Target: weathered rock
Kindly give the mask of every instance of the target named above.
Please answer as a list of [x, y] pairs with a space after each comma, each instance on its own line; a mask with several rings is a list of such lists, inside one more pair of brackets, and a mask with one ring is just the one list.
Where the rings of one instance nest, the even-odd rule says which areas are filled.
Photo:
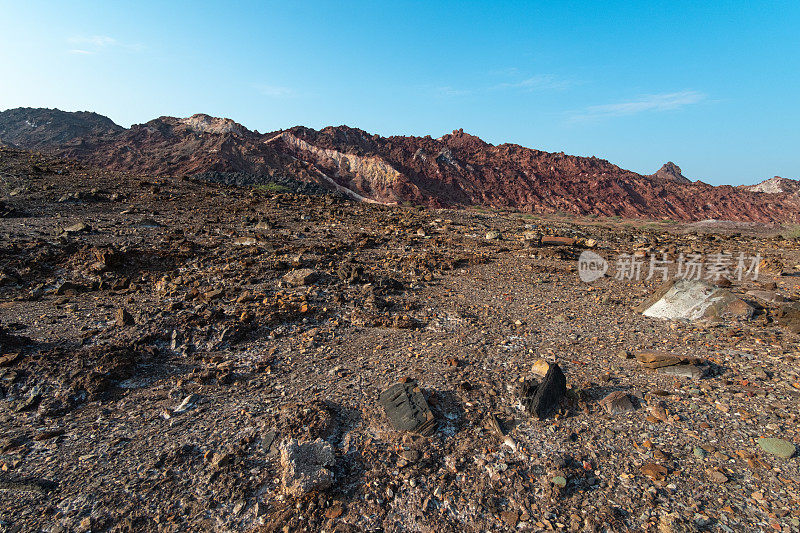
[[800, 304], [792, 304], [790, 305], [786, 305], [777, 310], [775, 317], [778, 324], [787, 328], [793, 333], [800, 334]]
[[787, 440], [778, 438], [765, 438], [763, 437], [758, 439], [758, 444], [761, 449], [770, 454], [787, 459], [792, 457], [796, 452], [796, 446]]
[[781, 295], [774, 291], [760, 290], [751, 290], [746, 293], [746, 295], [757, 299], [765, 302], [774, 303], [781, 303], [787, 300]]
[[656, 481], [664, 480], [668, 473], [668, 469], [661, 465], [651, 462], [643, 465], [640, 469], [643, 474]]
[[131, 325], [135, 323], [134, 317], [124, 308], [118, 308], [115, 313], [115, 322], [117, 326], [121, 327]]
[[688, 280], [669, 281], [661, 287], [647, 300], [636, 308], [645, 316], [673, 320], [688, 320], [692, 321], [706, 318], [721, 317], [728, 315], [744, 318], [751, 318], [755, 312], [754, 308], [727, 290], [702, 281]]
[[540, 241], [541, 245], [570, 246], [574, 246], [576, 242], [575, 238], [559, 236], [553, 236], [547, 235], [542, 237]]
[[654, 369], [680, 364], [684, 360], [681, 356], [667, 352], [655, 350], [649, 350], [647, 351], [636, 352], [635, 357], [643, 367]]
[[558, 364], [551, 364], [547, 373], [540, 383], [532, 381], [527, 381], [523, 384], [521, 392], [521, 402], [525, 409], [530, 413], [540, 418], [544, 418], [549, 412], [557, 408], [561, 400], [566, 395], [566, 378], [563, 373]]
[[318, 273], [312, 269], [308, 268], [302, 268], [290, 272], [283, 276], [282, 280], [290, 286], [303, 286], [312, 284], [318, 277]]
[[91, 231], [91, 227], [87, 224], [83, 222], [79, 222], [73, 225], [63, 228], [62, 233], [67, 234], [72, 234]]
[[410, 431], [425, 435], [430, 435], [435, 431], [436, 425], [435, 418], [428, 405], [420, 389], [415, 381], [411, 380], [404, 383], [397, 383], [381, 393], [379, 400], [391, 422], [394, 428], [401, 431]]
[[320, 437], [316, 441], [302, 443], [294, 439], [290, 439], [282, 445], [280, 458], [282, 470], [282, 475], [281, 479], [284, 491], [293, 496], [300, 496], [309, 492], [325, 490], [333, 484], [334, 475], [331, 469], [335, 462], [334, 448]]
[[614, 391], [602, 399], [600, 403], [610, 415], [616, 415], [632, 411], [635, 409], [628, 394], [623, 391]]
[[55, 290], [55, 295], [73, 295], [88, 291], [90, 289], [83, 285], [69, 281], [65, 281], [58, 285]]
[[720, 484], [728, 482], [728, 477], [723, 473], [718, 470], [714, 469], [707, 469], [706, 474], [707, 472], [708, 479], [713, 482]]

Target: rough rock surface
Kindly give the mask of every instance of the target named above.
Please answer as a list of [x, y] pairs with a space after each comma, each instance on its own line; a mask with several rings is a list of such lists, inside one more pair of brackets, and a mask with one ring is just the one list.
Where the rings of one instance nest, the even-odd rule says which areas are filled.
[[333, 484], [334, 475], [331, 469], [335, 462], [335, 454], [331, 445], [319, 437], [318, 439], [310, 442], [300, 442], [294, 439], [289, 440], [281, 446], [281, 452], [282, 482], [285, 492], [294, 496], [300, 496], [309, 492], [325, 490]]

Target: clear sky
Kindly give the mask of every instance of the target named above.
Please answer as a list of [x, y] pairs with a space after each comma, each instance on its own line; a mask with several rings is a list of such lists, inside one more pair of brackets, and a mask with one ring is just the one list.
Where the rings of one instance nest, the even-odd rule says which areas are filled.
[[800, 178], [800, 1], [671, 1], [385, 2], [86, 1], [54, 2], [0, 0], [0, 109], [24, 106], [96, 111], [127, 127], [162, 115], [185, 116], [198, 112], [228, 117], [262, 133], [300, 124], [316, 128], [344, 124], [384, 135], [441, 135], [459, 127], [494, 144], [510, 142], [545, 150], [597, 156], [637, 172], [652, 173], [669, 159], [680, 165], [687, 177], [717, 184], [751, 183], [777, 175]]

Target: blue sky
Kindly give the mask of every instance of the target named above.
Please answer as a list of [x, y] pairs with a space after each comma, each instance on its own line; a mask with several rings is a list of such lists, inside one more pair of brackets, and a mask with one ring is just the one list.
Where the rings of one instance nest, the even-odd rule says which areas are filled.
[[228, 117], [262, 133], [300, 124], [316, 128], [345, 124], [383, 135], [441, 135], [459, 127], [492, 143], [512, 142], [544, 150], [598, 156], [636, 172], [651, 173], [669, 159], [679, 164], [688, 177], [716, 184], [752, 183], [775, 175], [800, 177], [800, 1], [539, 2], [219, 2], [25, 2], [0, 0], [0, 109], [24, 106], [96, 111], [127, 127], [162, 115], [185, 116], [198, 112]]

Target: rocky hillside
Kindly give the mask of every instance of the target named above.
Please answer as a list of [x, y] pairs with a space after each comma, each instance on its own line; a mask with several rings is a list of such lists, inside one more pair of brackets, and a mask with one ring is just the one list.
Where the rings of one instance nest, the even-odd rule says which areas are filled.
[[[546, 152], [511, 144], [492, 145], [459, 129], [440, 138], [395, 136], [383, 137], [345, 126], [323, 128], [319, 131], [303, 127], [262, 134], [250, 130], [232, 121], [200, 114], [184, 119], [165, 116], [124, 130], [99, 115], [74, 114], [44, 110], [17, 109], [0, 113], [0, 124], [9, 124], [0, 139], [24, 148], [49, 149], [61, 155], [76, 158], [102, 168], [160, 175], [235, 174], [239, 184], [241, 176], [249, 176], [254, 183], [287, 178], [320, 185], [363, 201], [392, 204], [409, 202], [429, 206], [479, 206], [509, 208], [538, 213], [561, 212], [575, 214], [685, 220], [721, 219], [766, 222], [795, 222], [800, 212], [800, 198], [783, 192], [769, 197], [731, 186], [716, 187], [684, 178], [679, 167], [670, 161], [651, 177], [628, 171], [602, 159]], [[42, 113], [64, 120], [41, 121]], [[24, 133], [35, 127], [38, 136]]]
[[741, 187], [745, 190], [752, 192], [758, 192], [772, 194], [778, 194], [785, 193], [796, 194], [800, 193], [800, 180], [797, 180], [776, 176], [755, 185]]
[[63, 144], [84, 137], [100, 137], [117, 134], [125, 130], [108, 118], [99, 114], [85, 111], [77, 112], [67, 112], [56, 109], [26, 108], [17, 108], [0, 112], [0, 142], [8, 145], [31, 149], [43, 149]]

